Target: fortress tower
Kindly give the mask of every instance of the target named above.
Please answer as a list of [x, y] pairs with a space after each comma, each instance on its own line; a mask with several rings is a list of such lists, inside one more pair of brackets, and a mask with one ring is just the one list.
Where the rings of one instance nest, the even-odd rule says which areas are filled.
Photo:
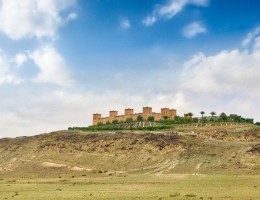
[[116, 119], [116, 118], [118, 115], [118, 111], [115, 111], [113, 110], [109, 112], [109, 121], [111, 122]]
[[144, 120], [147, 120], [149, 116], [152, 116], [152, 107], [143, 107], [143, 111], [142, 116]]
[[169, 108], [161, 108], [161, 115], [164, 116], [169, 116], [170, 112]]
[[176, 109], [170, 109], [169, 112], [169, 116], [171, 119], [175, 118], [173, 117], [177, 115], [177, 113]]
[[126, 109], [125, 110], [125, 117], [127, 118], [131, 117], [134, 113], [134, 109], [128, 108]]
[[101, 118], [101, 114], [95, 113], [97, 114], [93, 114], [93, 125], [97, 125], [99, 121]]
[[152, 114], [152, 107], [143, 107], [143, 114], [148, 114], [146, 115]]

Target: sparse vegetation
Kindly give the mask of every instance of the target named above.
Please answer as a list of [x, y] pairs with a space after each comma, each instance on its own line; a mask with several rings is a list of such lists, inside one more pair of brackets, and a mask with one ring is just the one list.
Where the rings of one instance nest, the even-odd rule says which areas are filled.
[[33, 183], [28, 184], [26, 179], [22, 179], [16, 184], [1, 184], [1, 188], [0, 199], [13, 199], [26, 200], [31, 199], [38, 200], [75, 199], [81, 200], [88, 199], [109, 199], [113, 200], [120, 199], [128, 200], [133, 199], [201, 199], [234, 199], [238, 200], [255, 199], [259, 199], [259, 190], [255, 188], [255, 184], [259, 184], [260, 180], [260, 176], [221, 176], [217, 175], [209, 176], [176, 175], [166, 175], [162, 174], [157, 176], [151, 175], [135, 175], [122, 178], [123, 177], [114, 177], [109, 179], [106, 177], [101, 177], [97, 178], [93, 177], [86, 177], [72, 180], [68, 180], [68, 183], [61, 183], [54, 179], [34, 179]]

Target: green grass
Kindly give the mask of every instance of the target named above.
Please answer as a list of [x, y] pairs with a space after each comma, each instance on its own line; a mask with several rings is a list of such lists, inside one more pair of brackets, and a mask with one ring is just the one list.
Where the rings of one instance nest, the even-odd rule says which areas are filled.
[[260, 199], [260, 175], [252, 176], [240, 175], [242, 176], [233, 176], [223, 175], [219, 176], [213, 175], [199, 175], [195, 176], [189, 175], [132, 175], [125, 177], [117, 177], [113, 176], [109, 177], [97, 177], [93, 178], [89, 177], [65, 179], [32, 179], [24, 180], [4, 179], [0, 181], [0, 199], [12, 199], [23, 200], [32, 199], [37, 200], [80, 199], [163, 199], [216, 199], [255, 200]]

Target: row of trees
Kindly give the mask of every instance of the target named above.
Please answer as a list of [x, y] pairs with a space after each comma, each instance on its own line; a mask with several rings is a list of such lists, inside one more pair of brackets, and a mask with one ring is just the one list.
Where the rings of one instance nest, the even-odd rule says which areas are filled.
[[[125, 127], [121, 126], [91, 126], [87, 127], [69, 127], [68, 130], [73, 130], [90, 131], [105, 131], [126, 130], [126, 129]], [[128, 131], [129, 130], [149, 130], [147, 131], [157, 130], [170, 129], [175, 128], [171, 125], [162, 125], [160, 126], [156, 126], [138, 127], [133, 127], [127, 128]]]
[[[187, 116], [190, 118], [192, 118], [194, 116], [193, 113], [190, 112], [188, 113], [184, 115]], [[216, 114], [213, 110], [210, 114], [212, 117], [213, 118]], [[202, 111], [200, 113], [202, 116], [203, 119], [205, 113], [206, 112]]]
[[193, 114], [191, 112], [184, 115], [187, 116], [189, 116], [187, 117], [193, 120], [185, 120], [187, 121], [191, 121], [195, 122], [195, 123], [199, 121], [202, 122], [209, 122], [207, 121], [214, 122], [233, 122], [244, 123], [242, 122], [249, 123], [254, 123], [254, 120], [251, 118], [245, 118], [239, 115], [235, 114], [230, 114], [229, 116], [223, 112], [218, 116], [216, 116], [216, 112], [213, 111], [209, 113], [212, 116], [208, 117], [204, 117], [205, 113], [206, 112], [202, 111], [199, 113], [201, 114], [201, 118], [200, 119], [196, 118], [192, 118], [193, 116]]
[[[132, 118], [128, 118], [124, 121], [119, 122], [118, 120], [113, 120], [112, 123], [108, 121], [106, 122], [105, 125], [118, 124], [121, 123], [131, 123], [135, 121], [132, 119]], [[139, 116], [138, 114], [137, 119], [136, 121], [139, 122], [144, 121], [143, 117], [140, 115]], [[153, 116], [149, 116], [147, 119], [147, 121], [152, 122], [154, 121], [154, 117]], [[99, 121], [98, 126], [104, 125], [104, 124], [105, 123], [100, 122]], [[164, 116], [165, 119], [165, 117], [169, 118], [166, 116]]]

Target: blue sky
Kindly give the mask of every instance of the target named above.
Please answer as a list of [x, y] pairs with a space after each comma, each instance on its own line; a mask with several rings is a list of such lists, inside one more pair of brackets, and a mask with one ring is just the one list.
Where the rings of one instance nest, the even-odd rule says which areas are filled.
[[228, 114], [235, 113], [260, 121], [260, 115], [257, 109], [260, 95], [260, 0], [123, 0], [0, 0], [0, 137], [11, 137], [23, 135], [30, 135], [57, 130], [65, 129], [70, 126], [86, 126], [92, 123], [92, 113], [98, 112], [107, 115], [109, 110], [115, 109], [122, 113], [125, 107], [134, 107], [138, 113], [146, 105], [152, 106], [157, 113], [164, 106], [177, 109], [178, 115], [191, 111], [197, 117], [202, 109], [207, 113], [214, 111], [219, 114], [224, 111]]

